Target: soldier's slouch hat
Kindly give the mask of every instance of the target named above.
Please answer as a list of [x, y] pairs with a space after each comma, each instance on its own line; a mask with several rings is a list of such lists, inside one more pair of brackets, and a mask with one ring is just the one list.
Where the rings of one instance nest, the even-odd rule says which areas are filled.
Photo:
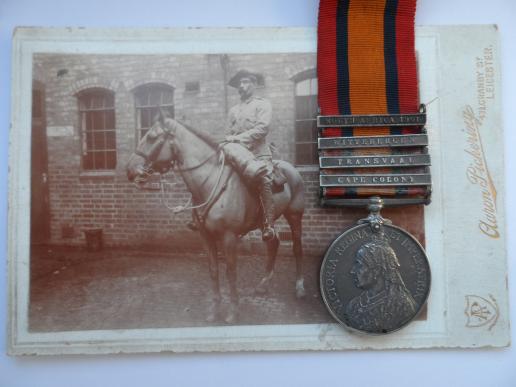
[[256, 84], [263, 83], [263, 75], [258, 73], [252, 72], [248, 70], [244, 69], [241, 69], [229, 80], [228, 85], [235, 88], [238, 88], [241, 79], [244, 78], [248, 78], [254, 81]]

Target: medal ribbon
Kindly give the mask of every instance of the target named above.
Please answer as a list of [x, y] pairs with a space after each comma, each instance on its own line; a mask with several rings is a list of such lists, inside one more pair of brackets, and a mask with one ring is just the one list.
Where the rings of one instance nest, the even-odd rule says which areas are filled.
[[[318, 28], [318, 53], [317, 60], [319, 89], [318, 98], [321, 115], [394, 114], [418, 113], [419, 107], [414, 25], [416, 6], [416, 0], [320, 0]], [[350, 196], [410, 196], [427, 194], [427, 187], [328, 187], [323, 190], [326, 197]], [[407, 127], [362, 127], [358, 128], [321, 128], [320, 137], [336, 137], [415, 134], [421, 133], [421, 128]], [[386, 147], [356, 151], [347, 154], [390, 154], [394, 151]], [[323, 151], [324, 155], [340, 155], [343, 151]], [[376, 173], [394, 172], [391, 168], [376, 169]], [[358, 168], [357, 173], [371, 173]]]

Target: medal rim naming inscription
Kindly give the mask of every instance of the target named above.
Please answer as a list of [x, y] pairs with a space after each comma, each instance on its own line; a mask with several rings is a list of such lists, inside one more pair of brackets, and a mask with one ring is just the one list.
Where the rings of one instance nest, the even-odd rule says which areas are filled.
[[[416, 204], [429, 204], [432, 182], [429, 168], [428, 141], [426, 130], [426, 106], [420, 103], [418, 111], [400, 111], [399, 99], [400, 93], [407, 93], [405, 102], [419, 99], [414, 43], [413, 39], [398, 40], [396, 34], [414, 35], [414, 18], [417, 0], [408, 0], [404, 2], [387, 2], [384, 6], [386, 43], [382, 43], [385, 51], [385, 90], [364, 90], [363, 86], [371, 87], [361, 77], [368, 76], [366, 71], [355, 73], [354, 83], [363, 85], [355, 88], [355, 93], [387, 93], [387, 111], [381, 111], [382, 107], [374, 108], [376, 102], [358, 102], [358, 114], [353, 114], [350, 92], [353, 77], [348, 66], [348, 46], [353, 34], [349, 35], [348, 17], [351, 2], [336, 2], [332, 0], [320, 0], [318, 28], [318, 73], [320, 81], [319, 94], [320, 114], [317, 118], [321, 206], [349, 207], [366, 204], [369, 195], [369, 216], [341, 234], [334, 240], [326, 252], [321, 265], [320, 276], [320, 289], [322, 298], [331, 316], [350, 331], [366, 334], [382, 335], [400, 330], [416, 318], [426, 303], [430, 292], [431, 273], [427, 255], [424, 249], [414, 236], [380, 216], [380, 211], [385, 203], [401, 205]], [[386, 318], [379, 322], [375, 319], [355, 327], [351, 318], [341, 318], [332, 305], [325, 276], [327, 263], [338, 248], [342, 239], [368, 224], [372, 230], [371, 241], [373, 249], [381, 247], [393, 252], [392, 263], [401, 271], [401, 266], [391, 244], [385, 236], [384, 228], [393, 227], [419, 247], [428, 275], [428, 281], [425, 296], [414, 312], [414, 299], [409, 300], [411, 317], [407, 318], [406, 310], [397, 309], [397, 317], [402, 319], [401, 323], [393, 323]], [[352, 168], [364, 168], [364, 165], [350, 165], [345, 163], [358, 159], [378, 158], [387, 156], [373, 147], [380, 145], [389, 149], [401, 146], [421, 148], [416, 150], [402, 152], [403, 157], [428, 157], [428, 160], [390, 166], [397, 167], [423, 167], [421, 171], [388, 173], [379, 168], [374, 174], [374, 168], [390, 167], [387, 162], [365, 166], [367, 171], [348, 172]], [[380, 5], [371, 5], [370, 9], [358, 7], [360, 0], [355, 0], [354, 7], [362, 19], [377, 19]], [[391, 132], [387, 136], [383, 130], [367, 135], [365, 129], [383, 127], [393, 128], [401, 126], [418, 128], [419, 132]], [[405, 198], [401, 195], [398, 186], [409, 192], [411, 186], [425, 187], [426, 193], [420, 197]], [[323, 154], [324, 150], [348, 150], [369, 148], [365, 153], [348, 155]], [[408, 60], [407, 75], [401, 75], [400, 82], [406, 89], [398, 85], [398, 69], [396, 60]], [[402, 289], [405, 296], [412, 296], [405, 286], [401, 272], [392, 275]], [[342, 190], [339, 199], [327, 200], [325, 189]], [[366, 290], [372, 284], [362, 284], [352, 269], [354, 287]], [[343, 256], [355, 257], [366, 244], [349, 253], [350, 244], [342, 252]], [[381, 192], [390, 186], [394, 197], [383, 201]], [[379, 43], [372, 37], [368, 43], [367, 36], [362, 43], [374, 50]], [[391, 18], [403, 25], [404, 31], [388, 30], [393, 27]], [[353, 197], [361, 188], [370, 189], [363, 199]], [[339, 280], [348, 282], [342, 275], [331, 282], [337, 290]], [[387, 253], [381, 253], [385, 266], [390, 258], [386, 258]], [[399, 52], [393, 56], [391, 45], [395, 45]], [[374, 279], [377, 283], [378, 268], [374, 266]], [[373, 244], [377, 232], [380, 246]], [[366, 35], [373, 32], [366, 28], [360, 31]], [[353, 128], [361, 128], [360, 134], [354, 135]], [[346, 128], [345, 132], [340, 129], [339, 134], [333, 132], [336, 128]], [[321, 134], [325, 130], [329, 130], [331, 134]], [[336, 33], [336, 42], [330, 39]], [[351, 306], [351, 300], [345, 311]], [[359, 95], [365, 100], [367, 96]]]

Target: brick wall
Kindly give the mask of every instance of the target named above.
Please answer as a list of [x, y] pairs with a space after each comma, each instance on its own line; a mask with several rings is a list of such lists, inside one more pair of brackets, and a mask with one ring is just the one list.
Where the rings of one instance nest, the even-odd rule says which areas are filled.
[[[176, 88], [174, 97], [176, 117], [221, 139], [224, 129], [227, 109], [238, 102], [238, 93], [224, 84], [225, 75], [221, 55], [148, 56], [66, 55], [39, 54], [34, 57], [34, 78], [45, 85], [48, 144], [50, 206], [51, 220], [51, 244], [84, 244], [84, 229], [102, 228], [106, 245], [174, 244], [179, 247], [185, 241], [196, 241], [196, 234], [186, 229], [185, 223], [191, 216], [187, 213], [172, 216], [163, 206], [160, 192], [138, 190], [126, 180], [125, 164], [135, 148], [136, 136], [136, 116], [133, 90], [138, 86], [150, 82], [164, 83]], [[315, 56], [311, 54], [290, 54], [254, 55], [231, 55], [227, 58], [228, 68], [226, 78], [241, 68], [249, 68], [265, 75], [265, 86], [256, 92], [269, 99], [273, 106], [273, 121], [268, 139], [278, 145], [280, 158], [294, 162], [294, 76], [315, 66]], [[91, 87], [103, 87], [115, 92], [117, 155], [117, 167], [115, 171], [104, 173], [94, 173], [81, 170], [81, 142], [77, 93]], [[318, 207], [318, 174], [315, 168], [300, 168], [305, 184], [306, 194], [306, 212], [303, 223], [304, 231], [303, 242], [306, 250], [316, 253], [322, 252], [336, 235], [358, 215], [354, 212], [322, 209]], [[167, 189], [164, 198], [170, 206], [184, 204], [190, 197], [181, 181]], [[199, 81], [200, 92], [185, 91], [185, 82]], [[283, 236], [288, 229], [284, 222], [279, 222], [279, 228]], [[253, 233], [248, 239], [255, 240], [259, 234]]]

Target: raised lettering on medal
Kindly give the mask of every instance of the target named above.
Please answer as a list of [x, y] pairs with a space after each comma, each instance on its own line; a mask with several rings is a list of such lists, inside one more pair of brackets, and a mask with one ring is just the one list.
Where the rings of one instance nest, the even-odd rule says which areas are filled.
[[371, 126], [422, 126], [426, 124], [426, 113], [417, 113], [413, 114], [404, 114], [382, 115], [353, 115], [331, 116], [317, 116], [317, 126], [321, 128], [328, 127], [348, 127]]
[[380, 167], [403, 167], [426, 166], [430, 165], [430, 156], [427, 154], [414, 154], [412, 155], [384, 155], [362, 156], [336, 156], [320, 157], [320, 168], [357, 168]]
[[415, 135], [400, 135], [378, 136], [348, 137], [337, 137], [319, 138], [318, 143], [319, 149], [349, 149], [356, 148], [379, 147], [405, 147], [428, 146], [428, 136], [425, 134], [417, 134]]
[[349, 187], [372, 186], [414, 186], [431, 185], [431, 178], [430, 174], [387, 174], [365, 175], [328, 175], [320, 174], [320, 187]]

